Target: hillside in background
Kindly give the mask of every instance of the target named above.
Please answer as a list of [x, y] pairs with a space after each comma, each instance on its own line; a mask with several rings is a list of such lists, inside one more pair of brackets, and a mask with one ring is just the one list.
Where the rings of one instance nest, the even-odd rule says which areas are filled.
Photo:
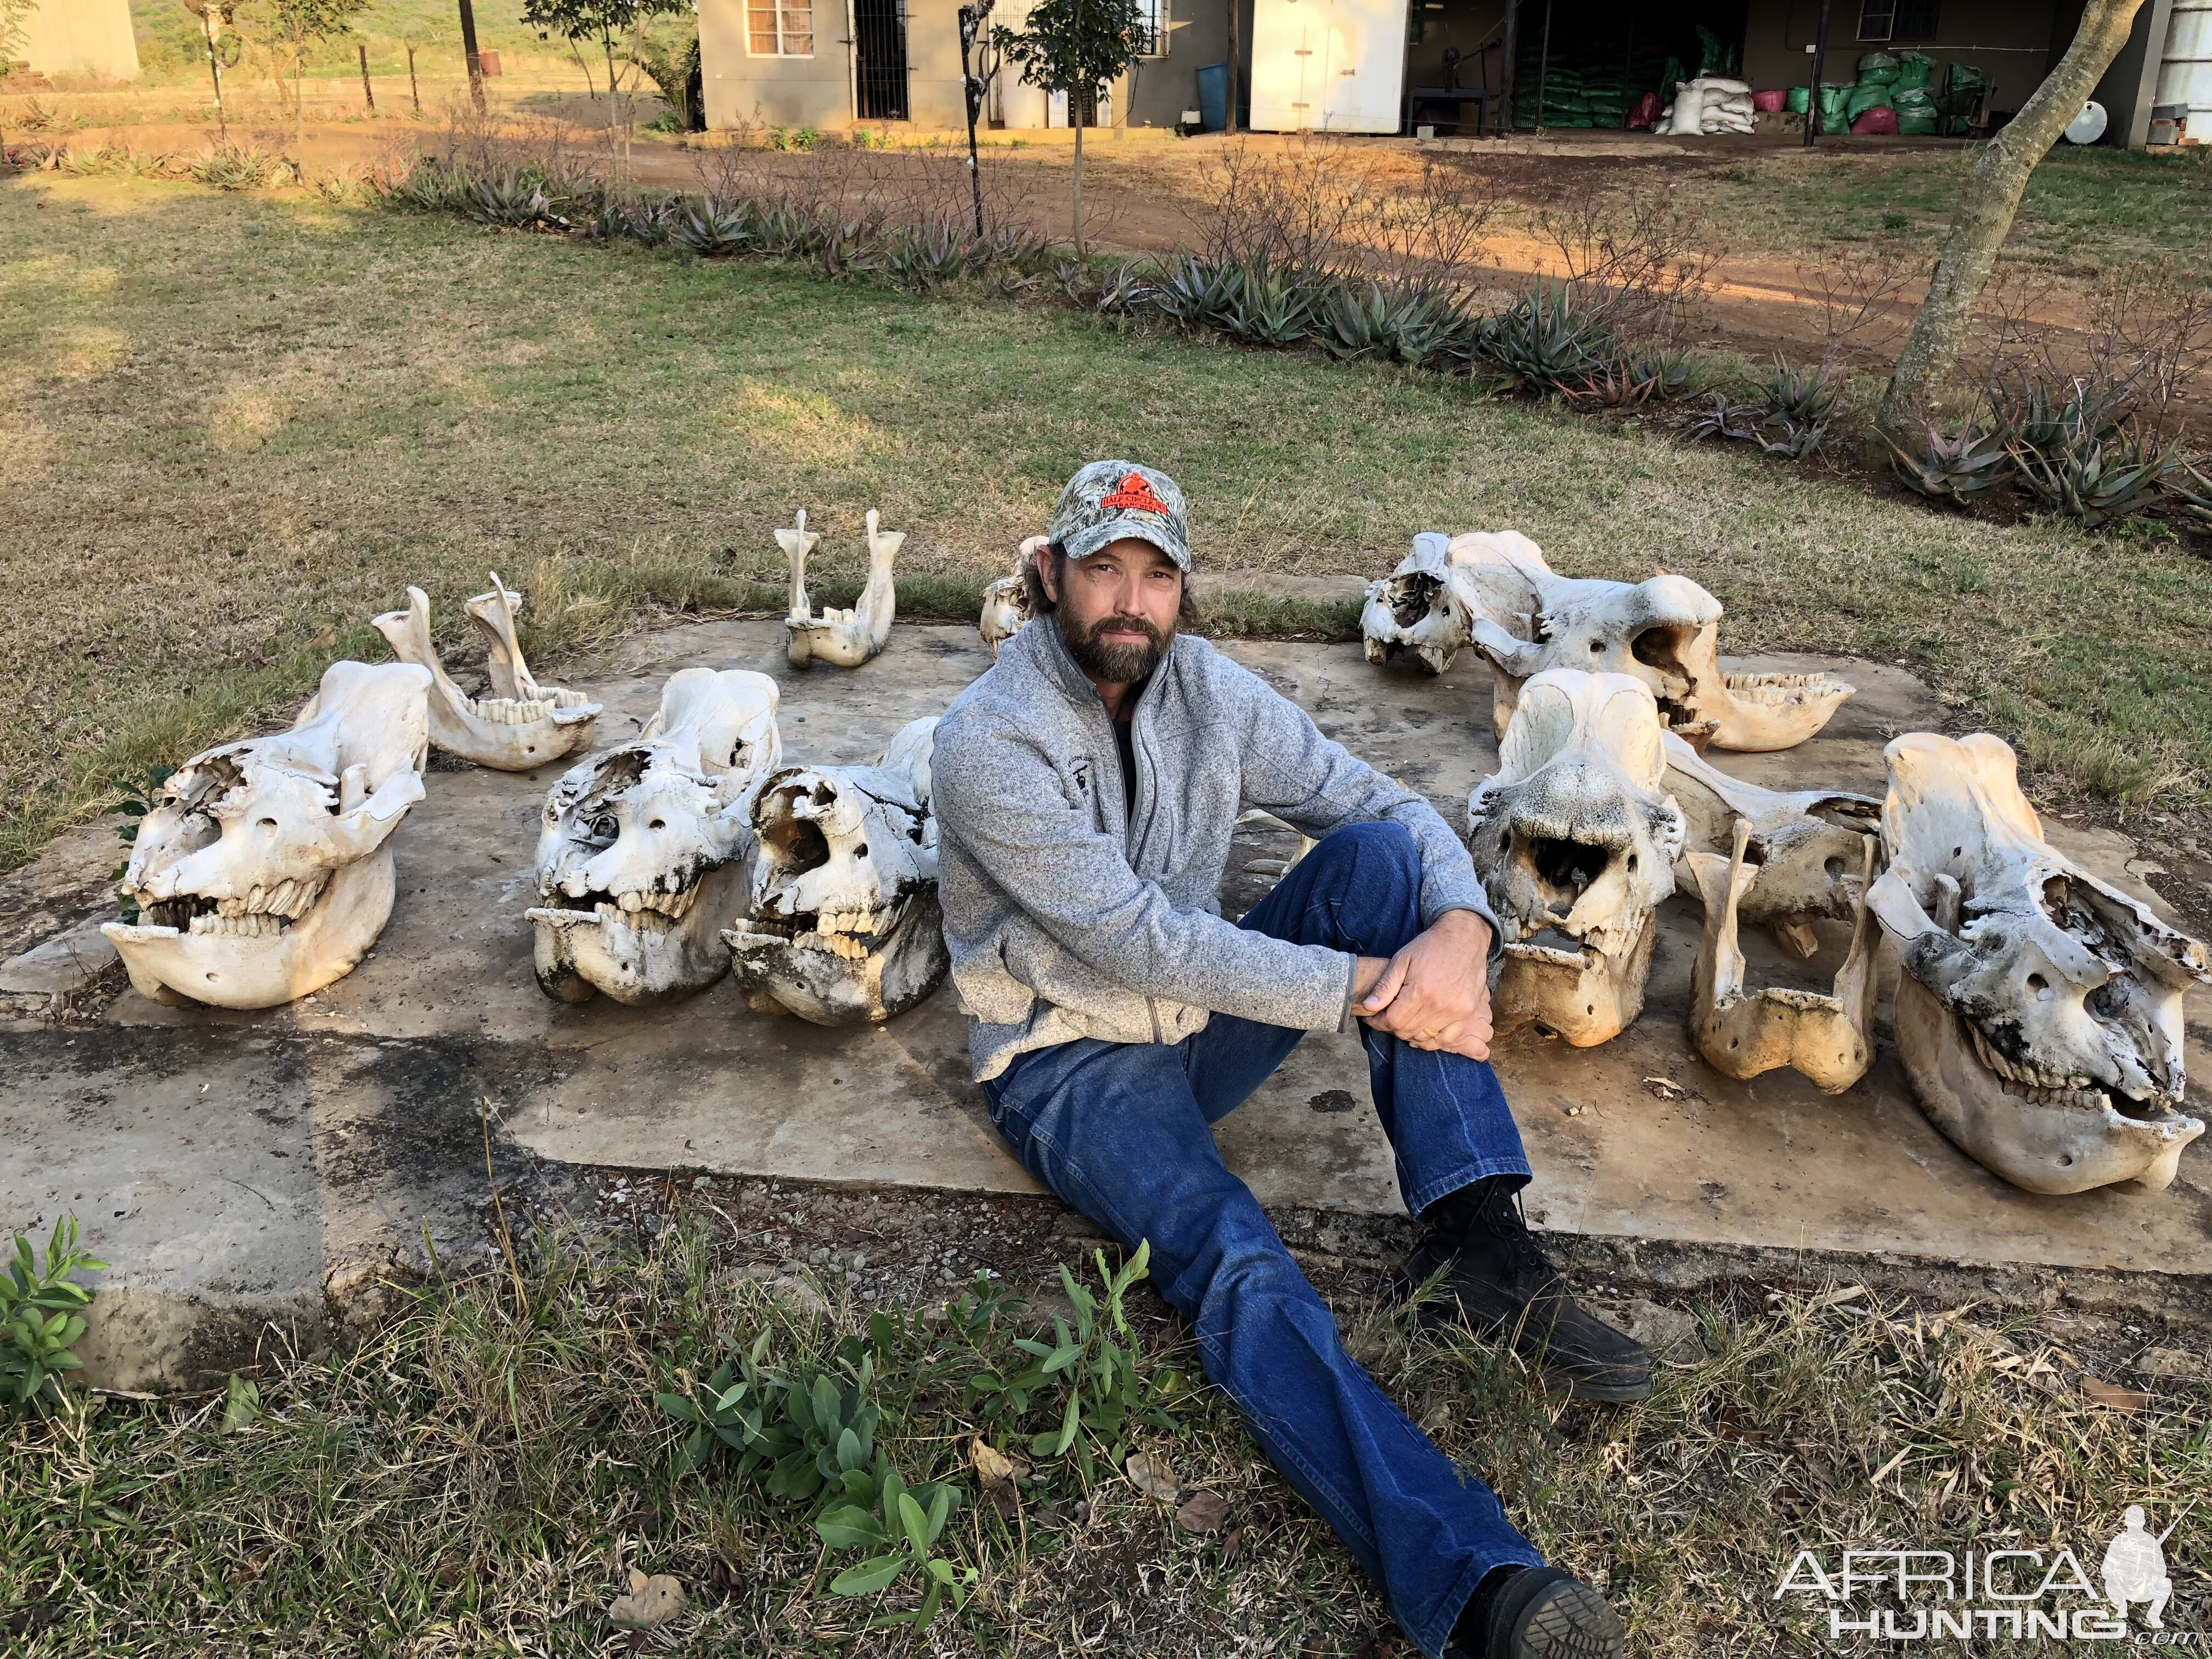
[[[311, 61], [311, 72], [336, 75], [357, 70], [356, 42], [367, 43], [373, 70], [379, 74], [404, 73], [407, 43], [415, 44], [418, 67], [424, 74], [459, 72], [461, 49], [458, 8], [452, 0], [375, 0], [356, 19], [353, 33], [326, 43]], [[131, 9], [143, 76], [150, 84], [171, 84], [206, 73], [200, 21], [179, 0], [131, 0]], [[539, 41], [535, 31], [517, 21], [521, 0], [477, 0], [476, 25], [480, 46], [507, 53], [566, 56], [561, 45]]]

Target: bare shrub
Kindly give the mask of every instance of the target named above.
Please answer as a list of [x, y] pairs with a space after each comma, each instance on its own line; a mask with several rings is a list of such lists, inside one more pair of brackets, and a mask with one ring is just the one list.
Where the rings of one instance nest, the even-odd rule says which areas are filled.
[[1712, 273], [1723, 253], [1696, 216], [1680, 208], [1665, 191], [1640, 185], [1610, 191], [1578, 179], [1533, 211], [1532, 221], [1536, 234], [1557, 251], [1559, 271], [1574, 307], [1599, 316], [1616, 335], [1668, 342], [1680, 337], [1713, 285]]
[[1819, 301], [1822, 313], [1822, 366], [1825, 370], [1853, 357], [1888, 361], [1910, 325], [1911, 310], [1899, 303], [1907, 283], [1918, 270], [1921, 259], [1911, 249], [1896, 241], [1845, 244], [1819, 261], [1797, 265], [1801, 289]]
[[1486, 175], [1426, 161], [1419, 184], [1405, 189], [1375, 176], [1359, 153], [1338, 139], [1306, 135], [1281, 146], [1261, 149], [1242, 141], [1222, 149], [1200, 170], [1197, 252], [1212, 262], [1245, 264], [1371, 278], [1402, 288], [1417, 283], [1456, 284], [1481, 255], [1483, 234], [1497, 206], [1496, 191]]
[[2179, 420], [2179, 404], [2212, 360], [2212, 292], [2201, 272], [2133, 264], [2106, 276], [2090, 291], [2080, 347], [2094, 380], [2132, 386], [2135, 413], [2151, 436], [2166, 437]]

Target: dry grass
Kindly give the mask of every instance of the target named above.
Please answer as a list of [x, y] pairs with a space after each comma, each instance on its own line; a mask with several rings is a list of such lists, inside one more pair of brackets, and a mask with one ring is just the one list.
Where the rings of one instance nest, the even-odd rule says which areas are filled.
[[[867, 1327], [834, 1267], [821, 1295], [780, 1291], [746, 1273], [708, 1227], [677, 1224], [633, 1252], [556, 1236], [526, 1279], [500, 1273], [436, 1290], [343, 1362], [291, 1364], [264, 1382], [258, 1423], [222, 1434], [222, 1401], [127, 1406], [16, 1433], [0, 1451], [0, 1616], [33, 1656], [586, 1654], [623, 1650], [605, 1613], [628, 1567], [677, 1575], [691, 1600], [678, 1620], [630, 1649], [745, 1656], [1021, 1654], [1411, 1656], [1341, 1549], [1260, 1457], [1230, 1413], [1203, 1395], [1144, 1443], [1231, 1509], [1220, 1534], [1194, 1537], [1118, 1477], [1085, 1490], [1072, 1467], [1041, 1460], [1016, 1516], [974, 1501], [957, 1513], [946, 1540], [983, 1578], [966, 1615], [941, 1620], [922, 1643], [864, 1624], [913, 1600], [842, 1601], [823, 1589], [833, 1571], [799, 1505], [775, 1504], [720, 1462], [696, 1477], [674, 1473], [677, 1430], [649, 1396], [766, 1331], [775, 1367], [816, 1366]], [[1954, 1310], [1875, 1307], [1865, 1296], [1794, 1287], [1700, 1307], [1710, 1359], [1665, 1372], [1652, 1400], [1636, 1407], [1554, 1407], [1511, 1358], [1474, 1341], [1410, 1335], [1389, 1316], [1346, 1308], [1355, 1349], [1445, 1449], [1496, 1485], [1514, 1518], [1556, 1559], [1605, 1586], [1630, 1622], [1632, 1653], [1667, 1659], [1827, 1650], [1806, 1603], [1771, 1595], [1797, 1549], [1864, 1547], [2073, 1548], [2091, 1570], [2124, 1504], [2146, 1503], [2160, 1528], [2212, 1478], [2212, 1395], [2168, 1385], [2139, 1413], [2093, 1406], [2076, 1389], [2081, 1361], [2037, 1330]], [[969, 1481], [963, 1447], [980, 1427], [959, 1406], [960, 1351], [940, 1326], [906, 1325], [877, 1356], [880, 1437], [908, 1476]], [[2167, 1546], [2179, 1588], [2168, 1627], [2201, 1628], [2212, 1518], [2191, 1515]], [[1182, 1329], [1150, 1300], [1139, 1332], [1147, 1371], [1193, 1364]]]
[[729, 605], [781, 575], [769, 529], [802, 504], [826, 531], [824, 577], [857, 575], [860, 517], [872, 505], [911, 533], [902, 572], [963, 585], [998, 574], [1081, 459], [1133, 450], [1176, 471], [1192, 495], [1201, 556], [1218, 568], [1372, 573], [1395, 560], [1415, 529], [1509, 525], [1534, 534], [1565, 570], [1638, 577], [1660, 564], [1703, 580], [1729, 605], [1732, 647], [1845, 651], [1911, 662], [1953, 702], [1981, 708], [2032, 761], [2127, 799], [2200, 799], [2212, 776], [2212, 689], [2197, 672], [2212, 617], [2201, 563], [2171, 546], [1957, 520], [1717, 449], [1686, 448], [1656, 432], [1475, 399], [1462, 384], [1128, 331], [1056, 309], [959, 293], [926, 301], [759, 264], [720, 264], [332, 205], [303, 193], [218, 195], [183, 185], [36, 173], [0, 182], [0, 563], [18, 600], [0, 620], [0, 670], [15, 693], [0, 743], [0, 866], [17, 861], [129, 777], [291, 702], [334, 655], [382, 653], [366, 622], [422, 584], [448, 627], [489, 568], [538, 591], [538, 650], [556, 653], [678, 609]]

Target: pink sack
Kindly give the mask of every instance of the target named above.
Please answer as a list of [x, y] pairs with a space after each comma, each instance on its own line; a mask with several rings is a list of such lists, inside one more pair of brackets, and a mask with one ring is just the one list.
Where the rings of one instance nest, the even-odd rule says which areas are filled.
[[1876, 105], [1867, 109], [1850, 126], [1850, 132], [1856, 136], [1896, 136], [1899, 131], [1895, 109], [1887, 106]]
[[1646, 93], [1639, 98], [1628, 112], [1625, 125], [1629, 130], [1648, 130], [1653, 127], [1665, 106], [1656, 93]]
[[1781, 88], [1755, 90], [1752, 95], [1754, 111], [1761, 112], [1780, 112], [1786, 107], [1787, 90]]

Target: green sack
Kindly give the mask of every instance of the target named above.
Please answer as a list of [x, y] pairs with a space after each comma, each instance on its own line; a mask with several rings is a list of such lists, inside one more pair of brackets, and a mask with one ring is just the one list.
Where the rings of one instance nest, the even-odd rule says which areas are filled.
[[1857, 77], [1863, 82], [1871, 75], [1894, 71], [1899, 67], [1900, 60], [1897, 55], [1877, 50], [1862, 55], [1857, 61]]
[[1788, 112], [1801, 114], [1808, 113], [1810, 108], [1811, 91], [1809, 86], [1796, 86], [1788, 89], [1785, 100], [1785, 108]]
[[1932, 109], [1922, 112], [1908, 113], [1900, 109], [1898, 114], [1898, 129], [1900, 136], [1936, 136], [1941, 123]]
[[1849, 119], [1854, 122], [1869, 108], [1892, 105], [1892, 94], [1887, 86], [1862, 82], [1852, 88], [1845, 103], [1845, 112]]
[[1986, 77], [1982, 71], [1968, 64], [1954, 60], [1948, 64], [1946, 72], [1944, 84], [1948, 91], [1978, 90], [1986, 85]]
[[1934, 95], [1927, 88], [1894, 88], [1890, 101], [1902, 120], [1909, 113], [1933, 113], [1935, 109]]
[[1906, 52], [1899, 54], [1899, 66], [1897, 77], [1893, 85], [1900, 89], [1910, 88], [1927, 88], [1932, 83], [1934, 60], [1921, 53]]

